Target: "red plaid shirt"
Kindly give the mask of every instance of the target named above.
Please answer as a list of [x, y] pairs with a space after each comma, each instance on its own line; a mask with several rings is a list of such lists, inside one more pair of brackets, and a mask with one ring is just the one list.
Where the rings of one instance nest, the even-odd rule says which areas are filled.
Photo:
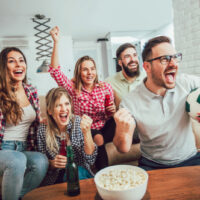
[[66, 77], [62, 71], [60, 70], [60, 66], [56, 69], [50, 67], [49, 71], [52, 77], [54, 78], [58, 85], [64, 87], [68, 92], [72, 98], [73, 103], [74, 113], [76, 115], [82, 116], [84, 113], [93, 119], [93, 122], [91, 128], [99, 130], [103, 127], [106, 121], [107, 117], [105, 109], [105, 95], [108, 93], [110, 96], [110, 101], [114, 101], [114, 97], [112, 88], [110, 84], [104, 82], [100, 82], [100, 84], [96, 84], [92, 92], [88, 92], [84, 87], [78, 95], [74, 88], [74, 83]]
[[[27, 139], [27, 150], [36, 150], [36, 137], [37, 129], [39, 125], [39, 118], [40, 112], [39, 101], [37, 93], [37, 90], [31, 86], [23, 83], [23, 85], [24, 89], [29, 101], [33, 107], [36, 113], [36, 117], [32, 124], [31, 125], [29, 129], [29, 133]], [[4, 135], [6, 123], [6, 121], [0, 107], [0, 148], [1, 150], [1, 145]]]

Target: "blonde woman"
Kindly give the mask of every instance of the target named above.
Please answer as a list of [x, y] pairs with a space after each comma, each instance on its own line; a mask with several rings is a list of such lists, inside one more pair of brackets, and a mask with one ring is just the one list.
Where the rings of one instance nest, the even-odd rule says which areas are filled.
[[26, 77], [27, 65], [25, 56], [17, 47], [10, 47], [2, 50], [0, 54], [0, 176], [2, 176], [2, 200], [17, 200], [31, 190], [39, 186], [46, 173], [48, 166], [48, 161], [45, 155], [38, 152], [34, 152], [36, 149], [36, 134], [40, 119], [39, 116], [40, 112], [39, 101], [36, 89], [27, 84]]
[[[89, 178], [93, 176], [90, 166], [94, 164], [96, 157], [97, 153], [97, 149], [95, 144], [92, 139], [91, 130], [92, 119], [85, 115], [82, 116], [82, 120], [79, 116], [73, 115], [72, 110], [71, 99], [67, 91], [61, 87], [57, 87], [59, 88], [54, 88], [49, 91], [46, 97], [47, 119], [47, 125], [41, 124], [38, 130], [38, 150], [43, 153], [46, 154], [49, 160], [49, 169], [45, 178], [43, 181], [42, 185], [48, 185], [57, 183], [65, 181], [65, 167], [67, 163], [67, 159], [65, 150], [65, 146], [70, 140], [72, 147], [74, 153], [75, 161], [79, 167], [80, 173], [79, 175], [80, 179]], [[63, 147], [63, 139], [65, 144]]]
[[75, 67], [73, 81], [69, 80], [63, 73], [59, 65], [58, 53], [59, 37], [59, 28], [55, 27], [50, 32], [54, 42], [54, 46], [52, 54], [51, 62], [51, 66], [49, 71], [59, 86], [64, 87], [69, 93], [73, 100], [74, 112], [77, 115], [81, 116], [85, 114], [92, 118], [93, 122], [91, 127], [92, 129], [92, 134], [95, 142], [98, 146], [98, 156], [96, 165], [99, 169], [104, 167], [108, 165], [108, 161], [107, 154], [105, 150], [104, 143], [112, 141], [114, 132], [114, 126], [115, 126], [113, 118], [109, 119], [116, 111], [112, 87], [107, 83], [98, 81], [98, 77], [97, 72], [95, 61], [91, 57], [87, 56], [80, 58], [77, 62]]

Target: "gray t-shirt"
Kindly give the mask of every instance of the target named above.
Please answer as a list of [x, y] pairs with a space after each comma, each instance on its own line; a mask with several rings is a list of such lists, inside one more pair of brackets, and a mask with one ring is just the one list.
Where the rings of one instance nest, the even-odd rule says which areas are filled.
[[191, 157], [196, 154], [197, 150], [196, 150], [194, 134], [193, 134], [189, 115], [185, 112], [185, 103], [187, 96], [191, 90], [195, 88], [200, 87], [200, 77], [189, 75], [180, 74], [182, 75], [177, 76], [176, 85], [174, 89], [168, 89], [164, 97], [158, 95], [153, 93], [146, 88], [143, 82], [139, 85], [121, 101], [120, 107], [124, 107], [131, 112], [136, 122], [136, 126], [138, 130], [141, 143], [141, 148], [142, 156], [148, 159], [158, 163], [169, 165], [174, 165], [179, 163]]

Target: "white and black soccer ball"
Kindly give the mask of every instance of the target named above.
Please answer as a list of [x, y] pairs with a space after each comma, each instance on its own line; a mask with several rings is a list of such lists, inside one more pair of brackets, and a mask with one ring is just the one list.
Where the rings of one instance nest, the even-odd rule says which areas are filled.
[[191, 117], [195, 120], [196, 120], [197, 115], [198, 117], [197, 113], [200, 113], [200, 88], [195, 88], [197, 89], [192, 90], [188, 96], [186, 102], [186, 110], [190, 116]]

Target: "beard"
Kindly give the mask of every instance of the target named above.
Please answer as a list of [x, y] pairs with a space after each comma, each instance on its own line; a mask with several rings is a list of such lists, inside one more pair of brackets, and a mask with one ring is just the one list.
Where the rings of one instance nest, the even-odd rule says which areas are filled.
[[[134, 62], [133, 61], [129, 62], [127, 65], [123, 65], [125, 64], [122, 62], [122, 69], [123, 67], [125, 74], [129, 77], [133, 77], [141, 75], [140, 74], [139, 66], [138, 62]], [[132, 64], [135, 63], [137, 64], [137, 68], [132, 70], [133, 69], [129, 69], [128, 66], [128, 65]]]

